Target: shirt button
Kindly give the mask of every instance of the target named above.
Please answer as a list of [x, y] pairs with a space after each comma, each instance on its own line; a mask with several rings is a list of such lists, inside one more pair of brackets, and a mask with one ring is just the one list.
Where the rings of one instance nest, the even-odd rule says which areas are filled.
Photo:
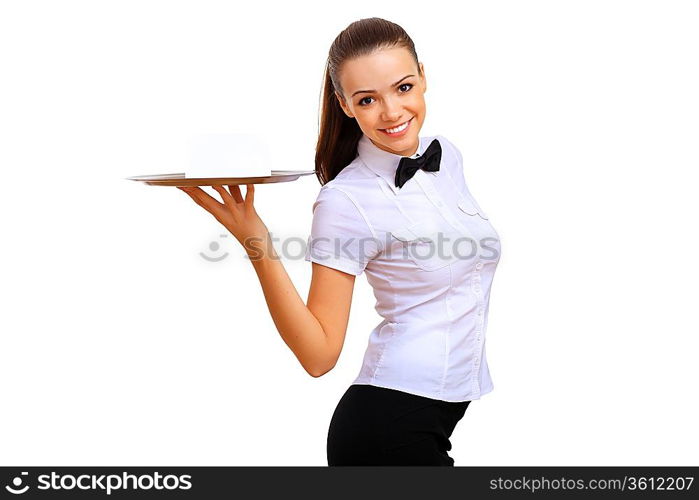
[[482, 315], [483, 314], [483, 310], [481, 309], [478, 310], [478, 315]]
[[436, 205], [439, 207], [443, 207], [441, 206], [443, 205], [441, 201], [437, 201]]
[[482, 269], [483, 265], [482, 262], [478, 262], [475, 267], [478, 270]]

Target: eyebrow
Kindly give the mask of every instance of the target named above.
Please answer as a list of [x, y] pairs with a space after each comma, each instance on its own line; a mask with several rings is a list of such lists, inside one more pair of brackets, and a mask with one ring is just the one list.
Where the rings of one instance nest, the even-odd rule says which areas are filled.
[[[374, 90], [360, 90], [355, 92], [354, 92], [351, 97], [353, 97], [358, 94], [362, 93], [366, 93], [377, 92]], [[398, 81], [391, 86], [395, 86], [407, 78], [414, 76], [416, 76], [412, 74], [405, 76]]]

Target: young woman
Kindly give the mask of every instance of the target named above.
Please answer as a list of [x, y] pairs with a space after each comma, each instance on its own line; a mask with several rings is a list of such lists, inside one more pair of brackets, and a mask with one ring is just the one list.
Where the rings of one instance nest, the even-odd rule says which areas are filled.
[[501, 253], [498, 235], [466, 186], [460, 151], [443, 136], [419, 136], [426, 114], [424, 95], [427, 87], [423, 63], [419, 63], [412, 40], [400, 26], [376, 17], [353, 22], [335, 38], [328, 55], [315, 169], [322, 187], [313, 206], [313, 222], [305, 259], [312, 263], [312, 278], [307, 304], [301, 299], [272, 247], [267, 228], [254, 210], [254, 185], [248, 185], [244, 200], [238, 186], [216, 187], [223, 204], [198, 188], [180, 188], [218, 219], [247, 250], [261, 284], [268, 306], [279, 333], [309, 374], [317, 378], [334, 368], [344, 344], [355, 277], [365, 271], [377, 299], [375, 309], [385, 319], [371, 332], [360, 373], [342, 397], [331, 419], [327, 441], [328, 465], [454, 465], [449, 438], [470, 402], [493, 390], [485, 354], [485, 335], [492, 278]]

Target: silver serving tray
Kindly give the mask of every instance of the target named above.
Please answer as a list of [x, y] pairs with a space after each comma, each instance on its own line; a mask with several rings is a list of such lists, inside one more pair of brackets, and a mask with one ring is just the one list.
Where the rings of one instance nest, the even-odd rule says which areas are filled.
[[142, 182], [150, 185], [167, 186], [205, 186], [228, 185], [257, 184], [284, 182], [294, 181], [301, 176], [315, 174], [314, 170], [308, 171], [276, 171], [271, 175], [267, 176], [245, 177], [198, 178], [185, 178], [185, 173], [160, 174], [133, 176], [125, 179]]

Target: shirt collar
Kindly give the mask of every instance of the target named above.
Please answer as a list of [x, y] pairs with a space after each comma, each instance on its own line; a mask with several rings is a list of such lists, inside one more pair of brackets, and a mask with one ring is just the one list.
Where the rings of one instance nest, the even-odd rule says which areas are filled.
[[[357, 151], [360, 158], [368, 168], [378, 175], [384, 178], [394, 193], [396, 195], [401, 188], [395, 187], [395, 176], [398, 165], [403, 156], [391, 153], [383, 150], [374, 145], [366, 134], [362, 134], [357, 147]], [[423, 154], [427, 146], [425, 137], [419, 137], [419, 143], [417, 151], [409, 158], [415, 158]]]

